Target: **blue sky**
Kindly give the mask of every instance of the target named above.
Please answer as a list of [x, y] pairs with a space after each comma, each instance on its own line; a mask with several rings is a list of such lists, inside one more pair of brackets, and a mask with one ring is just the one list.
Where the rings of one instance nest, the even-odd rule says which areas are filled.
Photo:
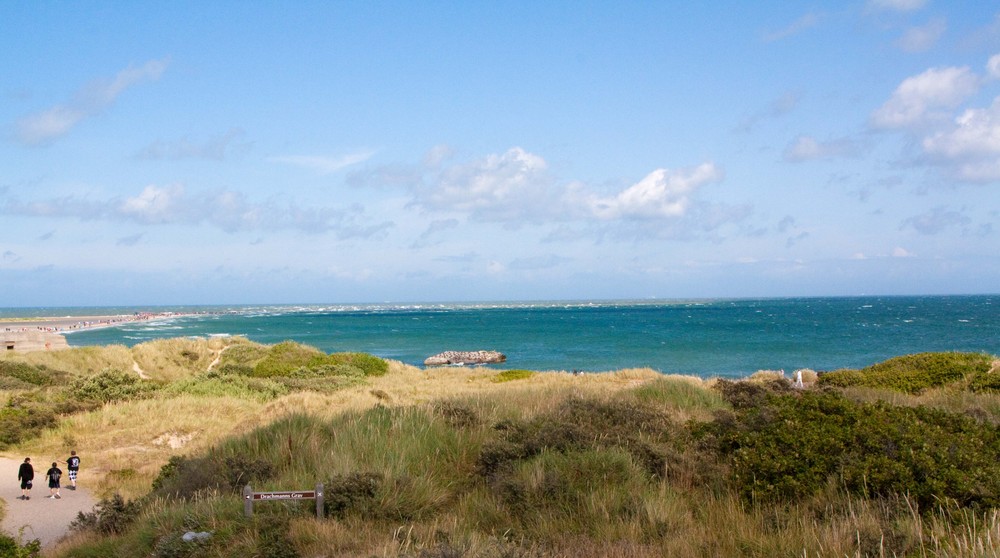
[[0, 2], [0, 306], [119, 305], [654, 298], [1000, 293], [1000, 8], [985, 1], [863, 0], [854, 2]]

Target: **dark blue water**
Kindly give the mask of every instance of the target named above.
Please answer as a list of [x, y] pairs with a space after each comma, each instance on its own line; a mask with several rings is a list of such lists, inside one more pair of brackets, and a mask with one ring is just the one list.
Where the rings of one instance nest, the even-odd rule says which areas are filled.
[[269, 344], [291, 339], [327, 351], [362, 351], [420, 366], [427, 356], [446, 350], [497, 350], [506, 354], [509, 360], [496, 368], [603, 371], [646, 366], [663, 372], [713, 376], [744, 376], [762, 369], [831, 369], [866, 366], [894, 356], [927, 351], [967, 351], [1000, 354], [1000, 295], [962, 296], [823, 298], [633, 302], [324, 306], [120, 308], [114, 309], [12, 309], [0, 310], [0, 316], [130, 313], [140, 310], [198, 312], [195, 316], [72, 333], [66, 337], [72, 346], [118, 344], [131, 345], [158, 338], [187, 336], [238, 335]]

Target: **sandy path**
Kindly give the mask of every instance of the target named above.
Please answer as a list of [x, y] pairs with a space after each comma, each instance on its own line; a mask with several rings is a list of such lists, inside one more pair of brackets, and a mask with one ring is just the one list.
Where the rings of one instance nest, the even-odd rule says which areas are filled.
[[16, 537], [20, 528], [24, 525], [23, 540], [39, 539], [44, 547], [51, 546], [67, 533], [69, 524], [77, 517], [78, 512], [90, 512], [97, 502], [85, 487], [86, 469], [81, 469], [81, 486], [75, 491], [66, 489], [69, 484], [65, 463], [60, 463], [58, 467], [64, 471], [61, 493], [62, 498], [57, 500], [47, 498], [49, 492], [44, 472], [51, 466], [51, 460], [31, 457], [35, 472], [34, 486], [31, 492], [31, 499], [26, 501], [18, 499], [21, 494], [17, 473], [23, 458], [15, 459], [0, 457], [0, 496], [6, 503], [7, 512], [0, 526], [3, 531]]

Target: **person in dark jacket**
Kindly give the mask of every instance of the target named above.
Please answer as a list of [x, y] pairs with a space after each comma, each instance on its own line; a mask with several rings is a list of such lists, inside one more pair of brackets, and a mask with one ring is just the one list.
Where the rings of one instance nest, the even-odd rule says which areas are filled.
[[34, 472], [33, 467], [30, 462], [30, 458], [26, 457], [23, 463], [20, 465], [18, 475], [22, 492], [20, 499], [25, 500], [30, 499], [30, 491], [32, 487], [32, 483], [34, 476]]

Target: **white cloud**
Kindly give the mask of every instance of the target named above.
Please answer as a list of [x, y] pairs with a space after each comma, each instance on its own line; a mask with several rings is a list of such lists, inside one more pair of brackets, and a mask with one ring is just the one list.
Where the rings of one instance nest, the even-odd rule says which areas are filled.
[[[550, 227], [562, 223], [574, 223], [573, 227], [555, 228], [544, 240], [551, 241], [570, 235], [575, 239], [587, 235], [641, 238], [693, 238], [744, 218], [750, 213], [748, 208], [711, 203], [701, 198], [698, 191], [704, 186], [723, 179], [723, 171], [712, 162], [680, 170], [657, 169], [635, 183], [619, 191], [598, 191], [583, 182], [561, 182], [551, 176], [545, 159], [517, 146], [499, 154], [493, 154], [470, 161], [430, 167], [376, 168], [349, 177], [349, 183], [371, 186], [394, 186], [406, 188], [413, 196], [407, 206], [447, 219], [461, 216], [475, 221], [500, 223], [509, 228], [543, 224]], [[433, 230], [429, 229], [416, 243], [426, 243]]]
[[895, 247], [892, 252], [892, 257], [901, 258], [909, 258], [914, 257], [914, 254], [908, 250], [902, 247]]
[[853, 155], [856, 151], [855, 145], [849, 139], [839, 139], [821, 142], [810, 136], [803, 135], [798, 137], [785, 148], [783, 155], [784, 160], [791, 162], [800, 162], [817, 159], [848, 156]]
[[947, 28], [946, 20], [943, 18], [934, 18], [925, 25], [908, 29], [895, 43], [897, 47], [906, 52], [914, 53], [926, 51], [933, 47], [945, 32]]
[[165, 187], [147, 185], [139, 195], [124, 200], [119, 207], [120, 214], [131, 218], [143, 223], [166, 223], [177, 220], [185, 208], [184, 199], [185, 195], [183, 186], [178, 184]]
[[771, 42], [797, 34], [816, 25], [820, 21], [821, 17], [819, 14], [809, 13], [800, 17], [783, 29], [767, 33], [763, 37], [763, 42]]
[[693, 192], [708, 183], [720, 181], [723, 177], [723, 172], [711, 163], [705, 163], [694, 168], [677, 170], [657, 169], [638, 182], [613, 197], [586, 196], [582, 199], [590, 213], [597, 218], [605, 220], [625, 218], [674, 218], [684, 216], [691, 205]]
[[455, 154], [453, 149], [450, 146], [442, 144], [443, 145], [438, 145], [429, 150], [424, 159], [424, 165], [430, 167], [438, 167], [445, 161], [451, 158]]
[[955, 119], [953, 126], [946, 130], [924, 138], [922, 144], [924, 151], [941, 162], [955, 165], [957, 175], [964, 180], [979, 181], [1000, 180], [1000, 97], [996, 97], [989, 108], [977, 109], [968, 109]]
[[430, 209], [464, 212], [489, 220], [502, 220], [529, 216], [540, 212], [539, 203], [551, 194], [549, 187], [551, 180], [547, 173], [547, 164], [543, 158], [528, 152], [519, 147], [514, 147], [502, 154], [493, 154], [481, 159], [465, 164], [454, 165], [443, 169], [426, 184], [417, 187], [415, 194], [417, 203]]
[[66, 134], [82, 120], [100, 113], [113, 103], [126, 89], [141, 82], [158, 80], [168, 65], [168, 59], [150, 61], [138, 67], [131, 66], [120, 72], [111, 80], [99, 80], [91, 83], [77, 91], [71, 100], [66, 103], [57, 105], [35, 114], [24, 117], [16, 123], [16, 135], [19, 141], [27, 145], [41, 145], [46, 144]]
[[997, 54], [990, 57], [988, 61], [986, 66], [989, 77], [995, 79], [1000, 79], [1000, 54]]
[[346, 208], [300, 207], [291, 202], [271, 200], [260, 203], [251, 202], [240, 192], [228, 190], [190, 194], [182, 184], [165, 186], [148, 185], [134, 196], [97, 201], [68, 197], [24, 203], [9, 199], [0, 206], [0, 214], [39, 217], [69, 218], [111, 222], [134, 222], [143, 225], [204, 225], [230, 232], [253, 230], [295, 230], [312, 234], [331, 233], [340, 238], [369, 238], [381, 236], [393, 224], [385, 221], [379, 222], [365, 215], [362, 208]]
[[923, 8], [927, 0], [868, 0], [868, 7], [872, 9], [905, 12], [914, 11]]
[[290, 155], [269, 157], [267, 161], [289, 164], [306, 168], [324, 175], [334, 173], [347, 167], [361, 163], [371, 158], [376, 153], [371, 150], [366, 150], [339, 156], [313, 155]]
[[872, 114], [871, 121], [876, 128], [893, 129], [904, 128], [919, 125], [940, 116], [935, 111], [942, 108], [953, 108], [977, 92], [981, 80], [967, 67], [930, 68], [918, 75], [907, 78], [900, 84], [886, 103]]

